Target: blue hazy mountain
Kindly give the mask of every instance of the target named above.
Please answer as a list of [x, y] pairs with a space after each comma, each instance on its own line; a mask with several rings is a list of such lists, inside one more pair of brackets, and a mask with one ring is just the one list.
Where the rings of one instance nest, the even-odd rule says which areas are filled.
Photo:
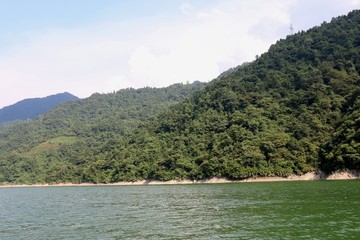
[[61, 93], [41, 98], [35, 98], [25, 99], [14, 104], [0, 109], [0, 122], [4, 122], [16, 120], [21, 120], [34, 119], [38, 116], [47, 112], [51, 109], [59, 105], [64, 102], [72, 100], [78, 100], [79, 98], [67, 92], [63, 92], [65, 93]]

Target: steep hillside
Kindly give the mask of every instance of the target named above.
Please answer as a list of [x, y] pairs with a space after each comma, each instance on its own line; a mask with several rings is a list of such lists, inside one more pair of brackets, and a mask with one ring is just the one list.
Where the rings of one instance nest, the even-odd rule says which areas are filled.
[[61, 93], [49, 96], [42, 98], [38, 98], [26, 99], [18, 102], [12, 105], [0, 109], [0, 122], [12, 121], [17, 120], [23, 120], [34, 119], [38, 116], [47, 112], [51, 109], [59, 105], [64, 102], [72, 100], [78, 100], [77, 97], [69, 93], [65, 92], [66, 93]]
[[360, 169], [360, 135], [359, 130], [360, 82], [360, 11], [352, 11], [349, 15], [335, 18], [329, 23], [325, 23], [306, 32], [300, 32], [276, 43], [256, 61], [236, 67], [218, 77], [203, 88], [203, 84], [187, 85], [177, 85], [163, 89], [124, 90], [110, 95], [95, 95], [85, 101], [67, 103], [33, 122], [18, 126], [7, 132], [0, 132], [0, 182], [102, 182], [133, 181], [139, 179], [202, 179], [214, 177], [223, 177], [231, 179], [242, 179], [254, 176], [287, 176], [291, 174], [300, 174], [319, 169], [330, 171], [342, 169]]
[[188, 178], [197, 179], [216, 177], [226, 177], [232, 179], [240, 179], [255, 176], [286, 176], [292, 174], [301, 174], [321, 168], [327, 171], [342, 169], [360, 169], [359, 122], [360, 80], [360, 11], [353, 11], [347, 16], [334, 18], [331, 23], [325, 23], [306, 32], [301, 32], [279, 41], [257, 60], [252, 63], [235, 68], [212, 82], [202, 91], [193, 95], [183, 103], [175, 106], [162, 114], [132, 139], [123, 144], [118, 159], [120, 166], [113, 174], [114, 181], [138, 178], [158, 179], [163, 180]]

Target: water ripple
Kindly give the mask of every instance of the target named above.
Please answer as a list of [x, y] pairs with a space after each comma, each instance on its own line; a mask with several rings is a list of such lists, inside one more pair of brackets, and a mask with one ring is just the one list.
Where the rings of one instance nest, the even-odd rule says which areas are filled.
[[0, 189], [0, 240], [24, 239], [171, 239], [294, 239], [360, 239], [360, 208], [359, 204], [360, 188], [360, 181], [318, 181], [316, 182], [254, 183], [202, 185], [146, 186], [73, 187], [19, 188]]

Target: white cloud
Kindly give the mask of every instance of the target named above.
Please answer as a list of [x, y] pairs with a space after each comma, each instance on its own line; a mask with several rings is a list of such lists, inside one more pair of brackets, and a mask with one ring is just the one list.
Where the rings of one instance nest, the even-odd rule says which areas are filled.
[[143, 46], [139, 46], [132, 55], [129, 62], [131, 71], [131, 78], [135, 87], [144, 86], [144, 85], [160, 87], [162, 86], [166, 86], [173, 83], [200, 80], [206, 81], [216, 76], [219, 72], [218, 66], [212, 61], [207, 60], [206, 56], [201, 56], [198, 54], [191, 55], [190, 52], [192, 48], [194, 52], [200, 49], [193, 49], [193, 46], [192, 46], [181, 43], [166, 54], [157, 56], [154, 54], [147, 48]]
[[200, 19], [204, 19], [214, 17], [217, 15], [224, 14], [218, 9], [214, 8], [209, 11], [202, 11], [198, 13], [197, 14], [196, 16]]
[[77, 29], [70, 31], [50, 31], [38, 36], [32, 41], [22, 45], [15, 45], [8, 52], [6, 56], [0, 57], [0, 79], [7, 79], [6, 83], [6, 87], [0, 89], [1, 96], [10, 103], [29, 97], [45, 96], [50, 94], [64, 91], [68, 91], [81, 97], [85, 97], [90, 95], [95, 92], [105, 92], [112, 91], [107, 84], [106, 80], [123, 73], [121, 72], [126, 70], [123, 57], [130, 54], [131, 45], [126, 37], [120, 37], [101, 26], [101, 28], [83, 29]]
[[[266, 51], [269, 45], [277, 36], [265, 39], [251, 32], [251, 27], [259, 23], [263, 19], [271, 17], [278, 21], [273, 24], [277, 27], [287, 21], [286, 6], [282, 7], [281, 1], [277, 1], [277, 6], [267, 1], [251, 0], [253, 1], [225, 1], [206, 9], [196, 9], [186, 2], [179, 7], [187, 17], [180, 19], [171, 19], [166, 22], [158, 22], [147, 19], [137, 22], [106, 23], [93, 27], [64, 30], [55, 29], [31, 35], [30, 40], [24, 44], [15, 46], [8, 50], [9, 54], [0, 58], [0, 79], [9, 79], [6, 87], [1, 89], [1, 95], [12, 102], [26, 97], [41, 96], [63, 91], [68, 91], [85, 98], [95, 92], [107, 92], [127, 87], [164, 86], [174, 83], [198, 80], [203, 81], [208, 81], [218, 76], [223, 70], [254, 59], [255, 55]], [[18, 96], [7, 95], [10, 89], [14, 89], [18, 92]]]
[[289, 10], [289, 14], [291, 15], [291, 21], [296, 32], [302, 30], [306, 30], [312, 27], [320, 25], [325, 21], [330, 22], [332, 18], [342, 15], [346, 15], [350, 11], [356, 8], [360, 8], [360, 1], [356, 0], [319, 0], [296, 0]]
[[187, 15], [190, 14], [190, 13], [193, 9], [193, 7], [190, 3], [186, 2], [185, 2], [183, 3], [179, 6], [179, 7], [183, 14]]
[[117, 91], [120, 89], [128, 88], [131, 84], [125, 76], [121, 75], [116, 75], [118, 76], [112, 76], [107, 80], [107, 84], [106, 87], [105, 92], [110, 92]]
[[[107, 92], [127, 87], [164, 86], [174, 83], [198, 80], [208, 81], [216, 77], [223, 71], [247, 61], [253, 60], [255, 56], [267, 50], [270, 44], [289, 33], [289, 27], [292, 22], [296, 30], [304, 29], [309, 25], [322, 22], [325, 15], [330, 18], [345, 11], [360, 5], [359, 0], [336, 0], [332, 1], [318, 0], [290, 0], [286, 1], [280, 0], [225, 0], [204, 8], [195, 7], [184, 1], [174, 12], [181, 10], [184, 14], [170, 19], [150, 18], [103, 23], [84, 28], [62, 29], [51, 29], [45, 32], [29, 33], [28, 41], [13, 46], [0, 56], [1, 106], [20, 100], [26, 97], [43, 96], [62, 91], [68, 91], [83, 98], [95, 92]], [[312, 11], [313, 6], [321, 6], [321, 11], [317, 9]], [[324, 16], [318, 17], [321, 12]], [[343, 6], [338, 10], [338, 6]], [[301, 19], [305, 19], [303, 24]]]
[[[145, 37], [143, 44], [136, 47], [132, 54], [129, 62], [131, 71], [131, 78], [135, 86], [139, 86], [145, 81], [152, 86], [163, 86], [172, 83], [198, 80], [203, 81], [208, 81], [216, 77], [223, 71], [229, 68], [254, 59], [256, 55], [266, 51], [270, 44], [281, 36], [274, 29], [283, 28], [287, 29], [290, 21], [287, 12], [289, 2], [285, 4], [280, 1], [265, 1], [253, 0], [251, 1], [229, 1], [217, 5], [207, 10], [193, 11], [191, 23], [182, 22], [175, 26], [163, 26], [157, 30], [156, 34], [151, 34]], [[254, 34], [253, 28], [263, 22], [272, 23], [267, 25], [268, 29], [265, 34]], [[155, 53], [153, 43], [163, 46], [161, 53]], [[167, 36], [164, 40], [163, 36]]]

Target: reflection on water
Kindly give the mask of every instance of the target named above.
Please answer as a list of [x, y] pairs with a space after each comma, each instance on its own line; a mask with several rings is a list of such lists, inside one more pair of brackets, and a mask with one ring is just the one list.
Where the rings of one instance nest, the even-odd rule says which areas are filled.
[[242, 183], [230, 184], [181, 185], [151, 186], [63, 187], [24, 188], [0, 188], [0, 239], [360, 239], [360, 181], [315, 181], [311, 182]]

